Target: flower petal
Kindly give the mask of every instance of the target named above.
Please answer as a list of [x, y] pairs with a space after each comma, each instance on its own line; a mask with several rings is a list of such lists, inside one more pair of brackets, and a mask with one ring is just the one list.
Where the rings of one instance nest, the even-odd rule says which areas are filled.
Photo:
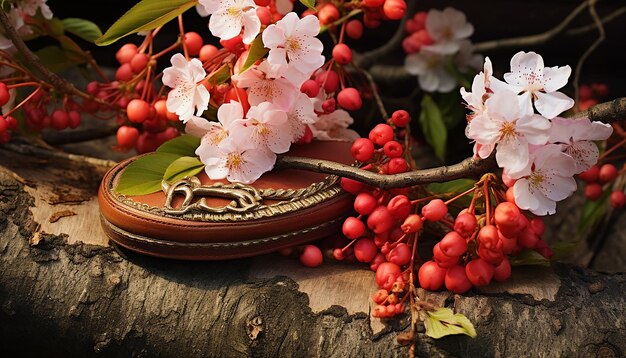
[[568, 66], [557, 67], [559, 66], [552, 67], [548, 67], [544, 68], [543, 72], [544, 84], [544, 88], [546, 92], [554, 92], [566, 85], [571, 74], [571, 68], [567, 65]]
[[563, 112], [573, 107], [575, 101], [561, 92], [554, 92], [548, 93], [536, 92], [537, 99], [534, 103], [536, 108], [538, 112], [547, 118], [551, 119], [557, 116]]

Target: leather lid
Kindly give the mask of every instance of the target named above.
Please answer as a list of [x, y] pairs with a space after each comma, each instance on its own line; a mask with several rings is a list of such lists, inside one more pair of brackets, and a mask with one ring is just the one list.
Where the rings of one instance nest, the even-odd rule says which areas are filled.
[[[118, 164], [105, 175], [99, 191], [99, 201], [105, 231], [113, 241], [130, 249], [157, 256], [184, 259], [220, 259], [250, 256], [267, 252], [321, 238], [337, 231], [347, 213], [351, 210], [353, 198], [341, 190], [336, 177], [296, 170], [275, 170], [265, 174], [252, 185], [232, 184], [225, 181], [212, 181], [203, 173], [194, 178], [173, 183], [164, 191], [147, 195], [129, 197], [117, 194], [114, 189], [124, 168], [137, 157]], [[289, 155], [326, 159], [348, 164], [353, 162], [350, 152], [351, 142], [314, 142], [307, 145], [293, 147]]]

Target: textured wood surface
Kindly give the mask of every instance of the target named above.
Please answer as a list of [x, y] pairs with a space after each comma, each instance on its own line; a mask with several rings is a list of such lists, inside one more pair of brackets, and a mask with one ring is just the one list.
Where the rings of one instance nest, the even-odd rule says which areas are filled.
[[[262, 356], [334, 357], [407, 356], [408, 349], [397, 344], [396, 333], [409, 328], [406, 318], [384, 324], [370, 318], [369, 296], [375, 291], [373, 273], [362, 267], [347, 265], [328, 265], [318, 269], [306, 269], [289, 259], [275, 255], [225, 262], [184, 262], [155, 259], [107, 247], [97, 219], [97, 208], [93, 200], [99, 179], [106, 167], [53, 158], [20, 155], [0, 149], [0, 348], [8, 356], [29, 356], [45, 354], [51, 356], [204, 356], [227, 357]], [[478, 338], [456, 336], [435, 341], [420, 333], [417, 338], [418, 356], [623, 356], [626, 352], [625, 290], [626, 278], [623, 274], [604, 275], [573, 267], [560, 265], [551, 270], [541, 267], [516, 270], [511, 281], [462, 296], [443, 293], [429, 294], [429, 298], [467, 315], [477, 327]], [[50, 216], [64, 211], [76, 213], [50, 224]]]

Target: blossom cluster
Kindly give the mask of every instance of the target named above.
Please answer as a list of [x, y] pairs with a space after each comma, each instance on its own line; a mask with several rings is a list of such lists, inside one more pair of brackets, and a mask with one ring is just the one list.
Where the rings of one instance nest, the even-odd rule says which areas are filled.
[[511, 60], [511, 71], [504, 75], [504, 82], [494, 77], [491, 62], [486, 58], [483, 71], [474, 78], [470, 93], [462, 88], [461, 93], [472, 113], [468, 118], [469, 122], [466, 131], [467, 137], [475, 141], [474, 154], [481, 158], [488, 158], [495, 149], [495, 159], [502, 169], [506, 185], [513, 186], [516, 204], [522, 209], [528, 210], [537, 215], [555, 214], [556, 203], [568, 197], [576, 190], [577, 186], [573, 176], [583, 172], [597, 163], [599, 151], [594, 141], [607, 139], [613, 131], [610, 125], [591, 121], [586, 118], [568, 119], [557, 116], [574, 106], [574, 101], [566, 95], [558, 91], [567, 84], [571, 71], [570, 66], [556, 67], [545, 67], [541, 56], [533, 52], [518, 52]]
[[[279, 14], [279, 20], [266, 26], [261, 34], [256, 2], [249, 0], [237, 0], [219, 1], [203, 0], [198, 3], [202, 13], [211, 15], [209, 28], [213, 35], [224, 40], [239, 38], [244, 45], [232, 67], [230, 79], [231, 90], [224, 100], [215, 99], [221, 94], [209, 82], [209, 77], [201, 60], [193, 58], [188, 60], [181, 54], [174, 55], [171, 60], [172, 66], [164, 69], [162, 83], [171, 88], [166, 101], [167, 110], [178, 115], [179, 119], [187, 125], [187, 132], [203, 137], [196, 153], [204, 164], [207, 175], [213, 180], [224, 179], [245, 183], [252, 183], [265, 172], [271, 170], [278, 154], [287, 152], [292, 144], [299, 141], [309, 141], [313, 138], [351, 140], [359, 135], [346, 128], [354, 121], [346, 111], [327, 105], [326, 79], [315, 83], [311, 78], [327, 76], [327, 72], [320, 69], [325, 63], [322, 42], [316, 38], [320, 31], [320, 23], [317, 17], [310, 15], [301, 18], [295, 13]], [[245, 48], [260, 36], [268, 54], [248, 67], [244, 66], [251, 50]], [[218, 122], [210, 122], [201, 116], [210, 104], [218, 108], [217, 115]], [[209, 88], [215, 92], [213, 99]]]
[[[22, 0], [11, 4], [11, 9], [7, 12], [9, 20], [18, 33], [22, 36], [32, 35], [33, 30], [27, 23], [28, 19], [36, 15], [40, 11], [43, 17], [48, 20], [52, 19], [53, 15], [47, 3], [47, 0]], [[0, 32], [0, 50], [9, 50], [14, 48], [13, 42], [2, 34]]]
[[460, 72], [466, 72], [472, 69], [479, 69], [483, 60], [482, 56], [473, 53], [473, 46], [468, 38], [472, 35], [474, 30], [473, 25], [466, 20], [466, 16], [462, 12], [450, 7], [441, 10], [432, 9], [428, 12], [419, 12], [407, 21], [406, 30], [410, 35], [403, 40], [403, 48], [409, 54], [405, 60], [405, 69], [408, 73], [418, 76], [418, 82], [422, 90], [429, 92], [451, 92], [457, 85], [457, 79], [450, 69], [452, 63]]

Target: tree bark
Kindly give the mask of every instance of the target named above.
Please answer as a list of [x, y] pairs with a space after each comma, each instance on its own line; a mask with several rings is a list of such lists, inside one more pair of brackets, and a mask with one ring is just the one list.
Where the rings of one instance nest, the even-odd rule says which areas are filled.
[[[162, 260], [120, 251], [106, 244], [94, 218], [93, 196], [106, 165], [89, 164], [64, 158], [21, 155], [0, 150], [0, 352], [5, 356], [184, 356], [240, 357], [311, 356], [337, 357], [408, 356], [408, 348], [396, 343], [397, 332], [408, 329], [408, 317], [377, 325], [369, 315], [369, 295], [375, 288], [373, 273], [352, 265], [327, 265], [319, 270], [301, 268], [291, 260], [272, 255], [260, 258], [220, 262], [186, 262]], [[510, 282], [461, 296], [444, 293], [428, 294], [429, 298], [465, 314], [475, 325], [479, 337], [454, 336], [434, 341], [421, 333], [417, 335], [417, 356], [592, 356], [617, 357], [626, 355], [626, 299], [626, 277], [622, 274], [606, 275], [571, 266], [558, 265], [551, 269], [540, 267], [515, 270]], [[48, 213], [68, 210], [77, 214], [51, 223], [41, 211], [48, 206]]]

